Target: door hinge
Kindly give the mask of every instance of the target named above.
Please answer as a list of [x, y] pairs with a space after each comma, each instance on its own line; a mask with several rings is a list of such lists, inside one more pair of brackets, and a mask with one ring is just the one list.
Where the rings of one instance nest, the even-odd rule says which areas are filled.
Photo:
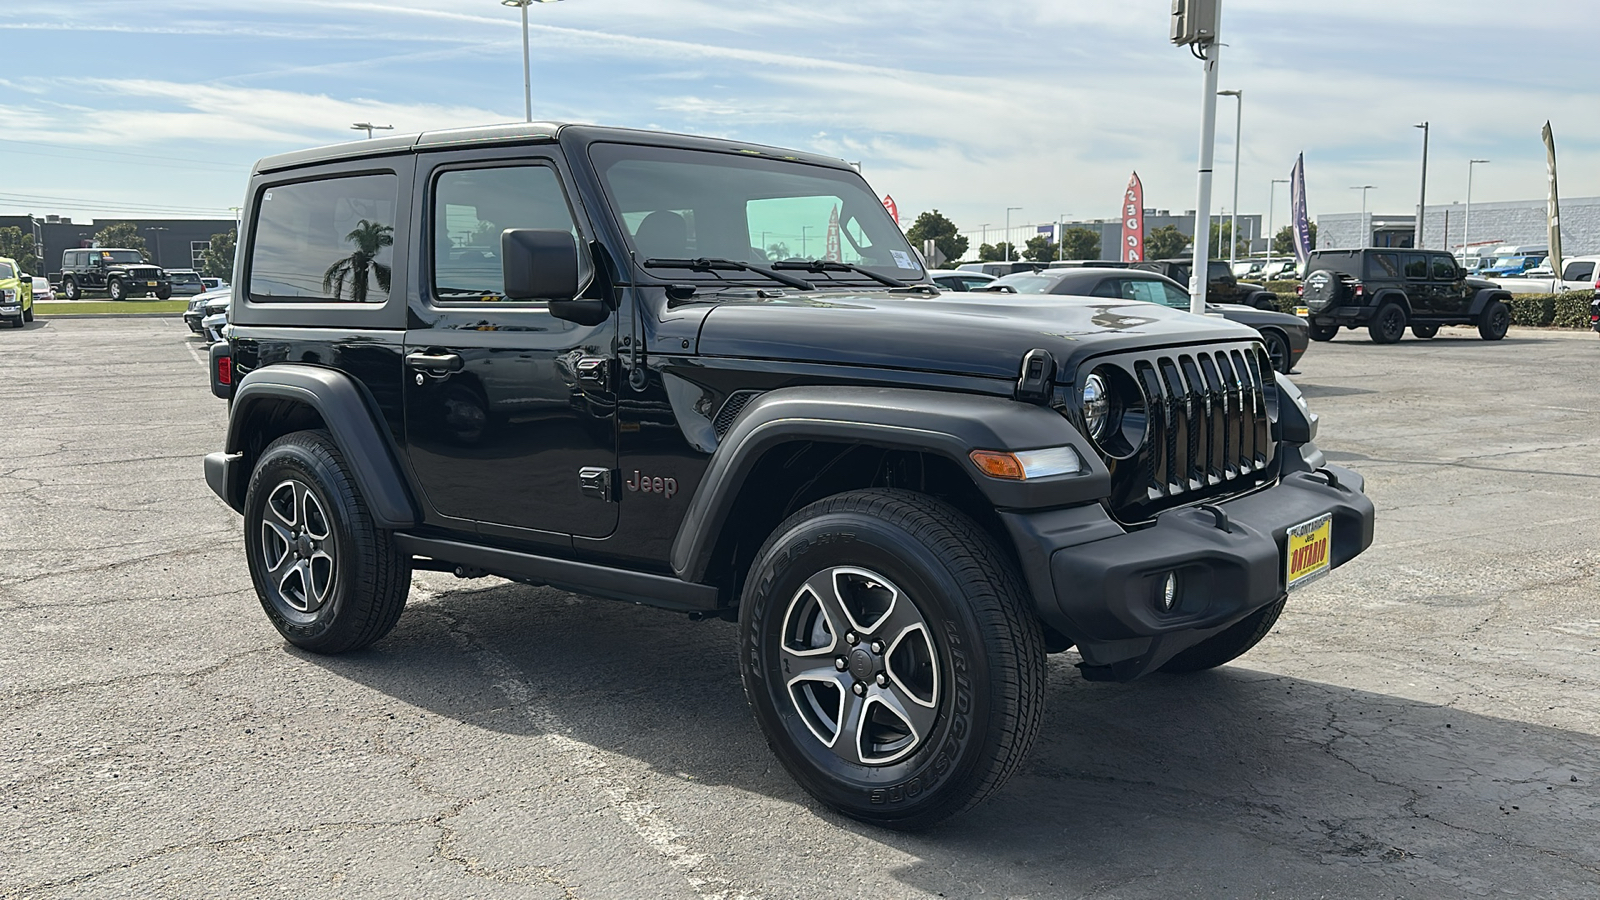
[[580, 487], [584, 496], [600, 500], [604, 502], [614, 502], [615, 498], [613, 491], [614, 477], [612, 469], [601, 467], [584, 467], [579, 470]]

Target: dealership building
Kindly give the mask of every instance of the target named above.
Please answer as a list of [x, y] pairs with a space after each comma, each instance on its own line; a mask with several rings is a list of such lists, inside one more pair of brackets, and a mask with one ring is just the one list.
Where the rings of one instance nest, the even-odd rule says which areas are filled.
[[[1472, 203], [1469, 223], [1466, 204], [1429, 205], [1425, 212], [1423, 246], [1460, 253], [1464, 238], [1475, 252], [1487, 252], [1501, 246], [1514, 245], [1546, 247], [1548, 240], [1546, 200]], [[1351, 248], [1363, 246], [1413, 247], [1415, 214], [1397, 215], [1342, 213], [1317, 215], [1318, 248]], [[1564, 198], [1560, 203], [1562, 247], [1564, 257], [1600, 253], [1600, 197]]]
[[58, 216], [0, 215], [0, 228], [17, 227], [25, 234], [31, 233], [43, 248], [42, 256], [47, 272], [54, 273], [60, 270], [62, 250], [93, 247], [95, 234], [112, 224], [131, 223], [145, 243], [152, 261], [164, 269], [200, 268], [204, 260], [204, 253], [214, 235], [225, 234], [236, 228], [234, 219], [105, 219], [76, 222], [69, 218]]

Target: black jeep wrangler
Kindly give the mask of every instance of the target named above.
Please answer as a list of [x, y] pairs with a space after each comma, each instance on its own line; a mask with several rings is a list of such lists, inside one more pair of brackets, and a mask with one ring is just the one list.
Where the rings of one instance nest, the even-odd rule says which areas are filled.
[[[317, 653], [345, 652], [380, 640], [401, 615], [414, 568], [504, 578], [736, 621], [746, 696], [776, 755], [805, 789], [844, 814], [891, 827], [924, 827], [993, 794], [1021, 762], [1041, 723], [1047, 654], [1077, 646], [1086, 678], [1111, 681], [1215, 667], [1244, 653], [1270, 630], [1292, 589], [1354, 558], [1371, 543], [1374, 512], [1358, 475], [1327, 463], [1314, 443], [1317, 422], [1290, 381], [1274, 373], [1255, 331], [1138, 301], [1097, 298], [941, 299], [912, 249], [861, 176], [841, 160], [729, 141], [579, 125], [515, 124], [365, 141], [268, 158], [256, 166], [245, 203], [228, 341], [213, 347], [213, 390], [232, 401], [224, 449], [205, 458], [207, 483], [244, 518], [245, 557], [266, 615], [289, 642]], [[761, 247], [798, 247], [809, 228], [827, 255], [775, 258]]]
[[1437, 251], [1370, 248], [1342, 250], [1316, 250], [1310, 255], [1299, 290], [1307, 308], [1312, 340], [1330, 341], [1342, 327], [1367, 327], [1372, 342], [1386, 344], [1400, 341], [1408, 324], [1417, 339], [1431, 339], [1443, 325], [1476, 325], [1483, 340], [1501, 340], [1510, 326], [1509, 291], [1489, 281], [1469, 277], [1450, 254]]
[[[1239, 282], [1225, 260], [1211, 260], [1208, 264], [1207, 301], [1211, 303], [1236, 304], [1250, 306], [1263, 310], [1280, 311], [1277, 295], [1261, 285]], [[1159, 273], [1188, 288], [1193, 265], [1192, 258], [1152, 260], [1132, 263], [1128, 267]]]
[[147, 262], [143, 254], [135, 249], [94, 248], [62, 251], [61, 289], [67, 300], [76, 300], [91, 292], [106, 292], [112, 300], [119, 301], [152, 293], [162, 300], [169, 299], [173, 293], [170, 279], [162, 269]]

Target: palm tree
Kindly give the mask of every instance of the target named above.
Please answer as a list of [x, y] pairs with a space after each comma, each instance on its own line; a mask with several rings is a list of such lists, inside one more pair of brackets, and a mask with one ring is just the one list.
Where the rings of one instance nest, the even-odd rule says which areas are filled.
[[379, 288], [385, 292], [390, 291], [391, 267], [374, 261], [382, 249], [394, 245], [393, 226], [380, 224], [363, 219], [344, 239], [351, 242], [358, 248], [348, 257], [339, 259], [326, 270], [322, 284], [323, 290], [330, 292], [333, 300], [340, 300], [347, 279], [350, 283], [350, 301], [365, 302], [368, 290], [369, 276], [376, 281]]

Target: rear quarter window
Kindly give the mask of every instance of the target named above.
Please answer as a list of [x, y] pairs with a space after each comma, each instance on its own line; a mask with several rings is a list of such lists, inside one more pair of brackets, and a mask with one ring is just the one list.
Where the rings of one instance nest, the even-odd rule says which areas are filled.
[[263, 189], [257, 201], [246, 290], [252, 301], [384, 303], [388, 298], [391, 283], [398, 180], [394, 174], [370, 174], [275, 185]]

